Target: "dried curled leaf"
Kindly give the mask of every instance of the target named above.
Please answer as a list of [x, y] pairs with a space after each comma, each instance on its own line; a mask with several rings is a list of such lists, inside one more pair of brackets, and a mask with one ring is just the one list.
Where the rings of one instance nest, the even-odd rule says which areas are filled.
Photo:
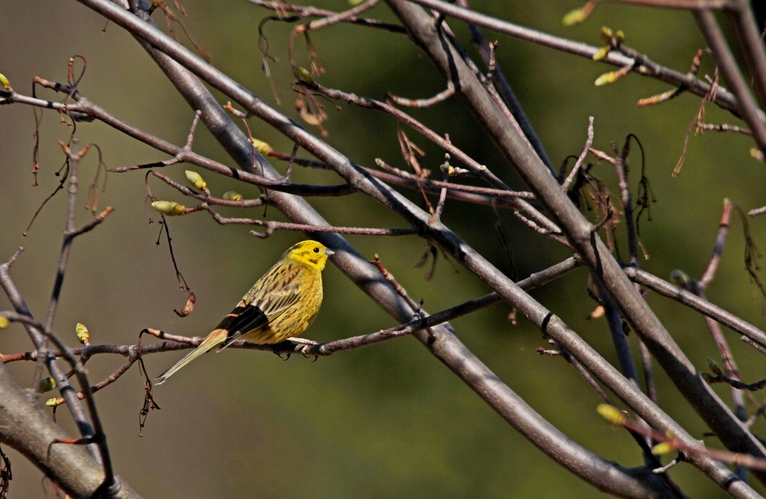
[[194, 293], [190, 293], [185, 305], [181, 311], [174, 309], [174, 312], [180, 317], [185, 317], [191, 314], [194, 309], [194, 305], [196, 301], [196, 297]]
[[593, 309], [587, 317], [587, 320], [596, 320], [602, 318], [605, 314], [605, 310], [604, 306], [599, 304]]

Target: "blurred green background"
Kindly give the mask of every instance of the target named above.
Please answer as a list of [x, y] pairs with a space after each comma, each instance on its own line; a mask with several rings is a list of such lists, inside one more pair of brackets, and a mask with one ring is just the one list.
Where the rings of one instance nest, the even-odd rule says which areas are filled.
[[[596, 491], [548, 460], [410, 337], [315, 361], [294, 357], [287, 362], [264, 352], [230, 350], [202, 358], [154, 392], [161, 410], [150, 413], [142, 439], [137, 433], [143, 391], [137, 368], [97, 395], [117, 473], [147, 497], [596, 497]], [[677, 267], [698, 278], [707, 266], [725, 196], [746, 210], [764, 204], [764, 165], [750, 159], [748, 137], [710, 133], [691, 138], [682, 175], [670, 177], [701, 99], [687, 94], [660, 106], [638, 109], [635, 101], [669, 89], [665, 84], [632, 75], [613, 85], [597, 88], [592, 83], [608, 66], [488, 32], [488, 40], [499, 39], [498, 59], [555, 165], [582, 149], [589, 115], [595, 117], [595, 147], [604, 150], [633, 132], [642, 142], [656, 198], [651, 223], [641, 223], [642, 237], [651, 257], [640, 265], [664, 278]], [[100, 204], [116, 210], [99, 228], [75, 241], [54, 329], [73, 345], [76, 322], [88, 325], [95, 343], [134, 343], [145, 326], [185, 335], [205, 335], [288, 246], [304, 236], [280, 231], [264, 241], [248, 235], [249, 227], [218, 225], [205, 213], [169, 220], [177, 263], [198, 298], [195, 313], [182, 320], [172, 312], [183, 305], [165, 240], [157, 247], [158, 224], [148, 225], [143, 172], [110, 175]], [[0, 6], [0, 68], [16, 91], [29, 94], [33, 76], [64, 82], [68, 57], [78, 54], [87, 59], [87, 71], [79, 87], [82, 94], [129, 122], [176, 144], [183, 144], [194, 114], [132, 38], [77, 2], [5, 1]], [[61, 192], [45, 207], [26, 237], [21, 236], [39, 206], [58, 184], [62, 155], [58, 143], [71, 133], [54, 112], [45, 112], [41, 125], [39, 187], [32, 187], [33, 116], [30, 108], [17, 105], [0, 107], [0, 259], [7, 260], [20, 245], [26, 248], [11, 272], [37, 319], [45, 317], [61, 243], [66, 198]], [[642, 464], [640, 453], [626, 432], [608, 427], [594, 412], [600, 400], [562, 359], [538, 356], [534, 348], [547, 346], [538, 330], [522, 319], [515, 327], [507, 319], [509, 306], [499, 305], [453, 322], [460, 338], [504, 381], [569, 437], [606, 458], [630, 467]], [[628, 44], [660, 63], [685, 72], [703, 42], [689, 13], [604, 4], [584, 25], [564, 29], [559, 20], [580, 1], [544, 0], [536, 2], [474, 2], [475, 9], [522, 25], [598, 45], [601, 25], [625, 30]], [[412, 99], [434, 95], [445, 86], [429, 62], [404, 36], [352, 26], [339, 26], [310, 35], [326, 69], [321, 84], [380, 99], [389, 91]], [[272, 13], [243, 2], [185, 1], [187, 26], [218, 67], [270, 102], [274, 101], [258, 52], [258, 23]], [[377, 253], [411, 295], [433, 312], [488, 292], [470, 273], [439, 258], [434, 279], [425, 281], [426, 269], [414, 268], [426, 249], [420, 238], [347, 237], [368, 258]], [[563, 249], [524, 228], [510, 212], [501, 212], [503, 228], [512, 245], [514, 266], [499, 245], [491, 209], [449, 201], [443, 220], [503, 270], [522, 278], [568, 256]], [[328, 142], [360, 164], [373, 166], [376, 157], [403, 169], [393, 118], [340, 103], [340, 110], [326, 102]], [[325, 306], [306, 337], [326, 341], [390, 328], [395, 323], [331, 265], [325, 273]], [[515, 187], [524, 188], [455, 98], [437, 107], [411, 112]], [[717, 277], [707, 293], [711, 300], [763, 328], [763, 302], [744, 273], [741, 223], [735, 220]], [[584, 320], [594, 304], [586, 295], [587, 273], [581, 269], [532, 295], [565, 320], [609, 359], [614, 359], [605, 322]], [[706, 357], [718, 358], [701, 317], [651, 293], [647, 299], [693, 362], [704, 371]], [[99, 123], [81, 123], [76, 132], [81, 143], [98, 143], [110, 168], [168, 159]], [[333, 225], [402, 226], [401, 222], [362, 196], [310, 200]], [[284, 111], [296, 117], [287, 50], [291, 26], [271, 22], [264, 28], [279, 63], [270, 63]], [[662, 372], [656, 372], [661, 406], [700, 439], [707, 430]], [[14, 465], [11, 497], [42, 497], [41, 474], [5, 445]], [[690, 497], [719, 497], [722, 493], [687, 464], [673, 469], [673, 477]], [[763, 359], [729, 333], [732, 349], [746, 382], [764, 378]], [[0, 335], [3, 354], [31, 348], [23, 328], [14, 324]], [[124, 359], [100, 355], [87, 363], [93, 383], [107, 377]], [[198, 129], [194, 150], [232, 165], [207, 131]], [[288, 154], [293, 144], [252, 119], [252, 134]], [[258, 190], [202, 172], [214, 194], [234, 189], [254, 198]], [[437, 170], [444, 153], [410, 130], [407, 135], [425, 150], [424, 167]], [[155, 377], [181, 357], [180, 352], [147, 357], [148, 372]], [[81, 207], [97, 166], [93, 150], [81, 168]], [[337, 183], [332, 173], [296, 169], [295, 182]], [[729, 115], [708, 104], [704, 120], [742, 125]], [[154, 195], [182, 202], [181, 195], [152, 180]], [[33, 365], [11, 364], [21, 384], [31, 381]], [[763, 220], [753, 219], [750, 226], [756, 242], [764, 246]], [[614, 187], [614, 173], [605, 163], [593, 170]], [[322, 1], [315, 5], [338, 11], [349, 7], [345, 1]], [[385, 5], [378, 5], [368, 16], [393, 21]], [[634, 195], [640, 156], [635, 147], [631, 158]], [[295, 39], [299, 64], [308, 66], [302, 39]], [[228, 215], [261, 217], [263, 208], [246, 212], [221, 210]], [[163, 170], [180, 182], [187, 164]], [[453, 20], [450, 25], [468, 45], [465, 28]], [[78, 225], [90, 220], [88, 211], [78, 208]], [[58, 419], [71, 431], [69, 417], [60, 409]], [[710, 59], [705, 59], [701, 74], [713, 74]], [[731, 400], [727, 388], [716, 387], [724, 400]], [[61, 97], [38, 89], [38, 95], [56, 100]], [[0, 295], [0, 309], [8, 309], [7, 297]], [[266, 216], [281, 219], [271, 207]]]

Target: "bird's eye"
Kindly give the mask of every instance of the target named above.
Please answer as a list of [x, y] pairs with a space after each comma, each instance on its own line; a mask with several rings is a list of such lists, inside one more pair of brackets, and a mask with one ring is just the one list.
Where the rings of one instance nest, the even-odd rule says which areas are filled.
[[318, 247], [314, 247], [313, 249], [314, 253], [319, 253], [319, 249]]

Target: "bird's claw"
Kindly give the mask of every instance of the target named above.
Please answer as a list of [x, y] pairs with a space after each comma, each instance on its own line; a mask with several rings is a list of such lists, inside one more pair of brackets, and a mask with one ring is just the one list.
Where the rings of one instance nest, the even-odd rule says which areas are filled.
[[285, 357], [283, 357], [281, 352], [275, 351], [274, 350], [274, 354], [278, 356], [281, 360], [286, 361], [290, 359], [291, 353], [287, 352]]
[[303, 338], [291, 338], [288, 340], [296, 344], [295, 349], [296, 352], [302, 354], [306, 359], [313, 356], [315, 361], [318, 359], [318, 355], [310, 353], [313, 346], [318, 345], [318, 342], [311, 340]]
[[309, 344], [305, 344], [305, 345], [298, 346], [296, 347], [296, 351], [298, 352], [306, 358], [314, 357], [314, 361], [318, 360], [318, 355], [315, 355], [317, 354], [311, 352], [312, 348], [313, 345]]

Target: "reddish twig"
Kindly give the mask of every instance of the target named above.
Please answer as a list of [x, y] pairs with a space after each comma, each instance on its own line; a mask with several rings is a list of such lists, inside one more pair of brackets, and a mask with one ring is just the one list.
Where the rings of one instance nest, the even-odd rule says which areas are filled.
[[562, 187], [565, 191], [568, 190], [574, 179], [578, 173], [582, 165], [587, 154], [590, 150], [594, 139], [594, 118], [591, 116], [588, 121], [587, 136], [585, 145], [571, 171], [562, 185]]
[[421, 108], [429, 107], [438, 103], [440, 103], [446, 100], [455, 94], [455, 89], [454, 84], [450, 81], [447, 82], [447, 88], [443, 91], [430, 98], [420, 99], [409, 99], [397, 96], [391, 93], [387, 93], [387, 97], [396, 104], [399, 105], [408, 107]]
[[[278, 1], [271, 2], [262, 0], [248, 0], [248, 2], [254, 5], [283, 13], [291, 12], [297, 15], [290, 17], [272, 17], [270, 20], [289, 22], [294, 22], [298, 20], [310, 17], [317, 17], [324, 18], [337, 15], [336, 12], [318, 8], [311, 6], [299, 6]], [[354, 16], [344, 17], [343, 22], [350, 24], [355, 24], [367, 27], [382, 29], [391, 32], [404, 34], [406, 32], [402, 26], [384, 22], [372, 19], [358, 18]]]

